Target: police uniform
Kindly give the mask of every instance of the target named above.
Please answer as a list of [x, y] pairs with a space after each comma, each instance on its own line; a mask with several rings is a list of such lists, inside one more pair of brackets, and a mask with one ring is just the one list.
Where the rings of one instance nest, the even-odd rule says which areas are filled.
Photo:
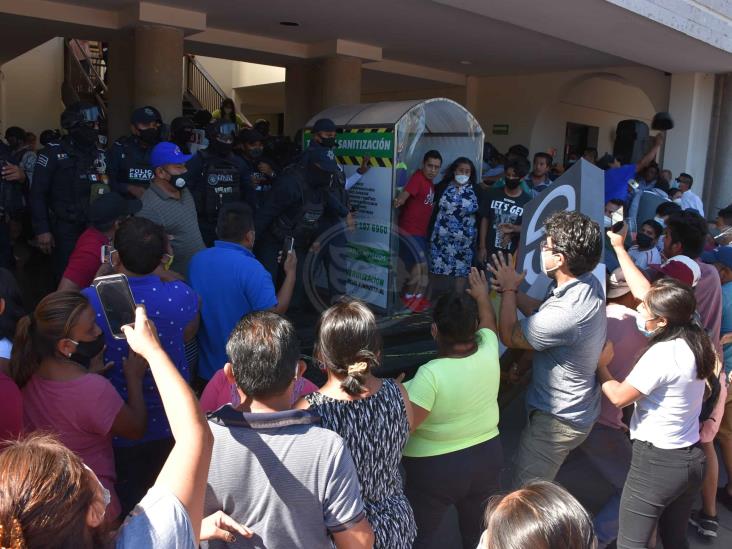
[[138, 136], [130, 135], [116, 140], [112, 146], [110, 154], [109, 179], [112, 190], [124, 195], [128, 195], [128, 185], [133, 185], [148, 188], [150, 183], [154, 176], [154, 171], [150, 161], [151, 147], [144, 146]]
[[212, 246], [216, 237], [215, 231], [217, 223], [219, 210], [227, 203], [244, 201], [249, 204], [253, 211], [256, 207], [256, 200], [254, 188], [250, 184], [251, 175], [246, 165], [241, 158], [231, 153], [226, 156], [221, 156], [211, 151], [204, 150], [198, 151], [186, 166], [188, 170], [185, 178], [195, 199], [199, 220], [199, 225], [204, 241], [208, 247]]
[[87, 227], [89, 207], [94, 198], [108, 189], [106, 153], [94, 147], [82, 148], [75, 144], [71, 137], [65, 136], [58, 142], [51, 142], [39, 152], [34, 171], [33, 183], [30, 192], [30, 202], [32, 222], [34, 234], [38, 235], [50, 232], [54, 236], [55, 245], [53, 252], [54, 271], [57, 277], [61, 276], [78, 238]]

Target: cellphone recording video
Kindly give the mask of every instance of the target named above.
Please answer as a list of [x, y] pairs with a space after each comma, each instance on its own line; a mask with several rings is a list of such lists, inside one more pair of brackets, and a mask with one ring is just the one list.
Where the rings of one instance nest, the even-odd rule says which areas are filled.
[[614, 233], [619, 234], [622, 230], [625, 224], [624, 221], [619, 221], [611, 226], [611, 231]]
[[92, 284], [95, 289], [103, 309], [110, 331], [115, 339], [126, 339], [121, 327], [135, 322], [135, 304], [127, 278], [123, 273], [95, 278]]

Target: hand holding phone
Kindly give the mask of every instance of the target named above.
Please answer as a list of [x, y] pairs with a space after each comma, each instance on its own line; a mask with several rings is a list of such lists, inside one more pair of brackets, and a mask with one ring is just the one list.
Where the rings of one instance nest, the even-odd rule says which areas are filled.
[[126, 339], [122, 326], [133, 324], [135, 320], [135, 304], [127, 278], [123, 273], [95, 278], [92, 284], [96, 291], [112, 336], [116, 339]]

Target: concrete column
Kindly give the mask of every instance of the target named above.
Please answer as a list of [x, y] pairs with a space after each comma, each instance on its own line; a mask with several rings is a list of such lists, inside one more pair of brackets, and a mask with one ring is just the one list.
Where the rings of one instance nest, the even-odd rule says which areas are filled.
[[182, 60], [184, 51], [183, 46], [184, 35], [181, 29], [161, 26], [144, 25], [134, 28], [134, 42], [133, 97], [134, 107], [149, 105], [156, 107], [161, 113], [164, 121], [168, 123], [174, 118], [180, 116], [182, 111]]
[[337, 56], [327, 58], [322, 61], [322, 68], [321, 109], [339, 105], [356, 104], [361, 103], [361, 60], [354, 57], [337, 55]]
[[301, 62], [287, 65], [286, 70], [285, 91], [284, 134], [294, 137], [298, 130], [302, 128], [314, 113], [314, 90], [317, 80], [317, 68], [313, 63]]
[[109, 64], [110, 68], [108, 76], [108, 130], [110, 143], [116, 139], [129, 133], [129, 122], [130, 114], [134, 107], [133, 97], [134, 63], [133, 32], [129, 29], [118, 32], [120, 33], [109, 41]]
[[713, 74], [699, 73], [672, 74], [670, 92], [669, 109], [676, 126], [666, 134], [666, 141], [663, 158], [663, 167], [671, 170], [675, 178], [682, 172], [689, 173], [694, 179], [693, 191], [702, 197], [707, 160], [707, 152], [712, 116], [715, 78]]
[[718, 210], [732, 203], [732, 156], [730, 152], [732, 148], [732, 72], [717, 76], [712, 124], [712, 128], [709, 145], [708, 166], [706, 181], [703, 197], [707, 218], [713, 220]]

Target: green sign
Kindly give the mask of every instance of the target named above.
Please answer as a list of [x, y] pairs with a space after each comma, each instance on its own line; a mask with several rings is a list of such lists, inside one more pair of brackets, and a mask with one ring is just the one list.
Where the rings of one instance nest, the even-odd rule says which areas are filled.
[[[350, 156], [357, 157], [368, 156], [374, 158], [393, 158], [394, 152], [394, 133], [382, 128], [353, 129], [345, 132], [339, 132], [336, 136], [337, 146], [335, 153], [338, 157], [345, 156]], [[304, 144], [306, 148], [308, 146], [312, 134], [309, 130], [304, 133]]]
[[492, 134], [495, 135], [508, 135], [509, 133], [509, 125], [507, 124], [494, 124], [492, 127]]

